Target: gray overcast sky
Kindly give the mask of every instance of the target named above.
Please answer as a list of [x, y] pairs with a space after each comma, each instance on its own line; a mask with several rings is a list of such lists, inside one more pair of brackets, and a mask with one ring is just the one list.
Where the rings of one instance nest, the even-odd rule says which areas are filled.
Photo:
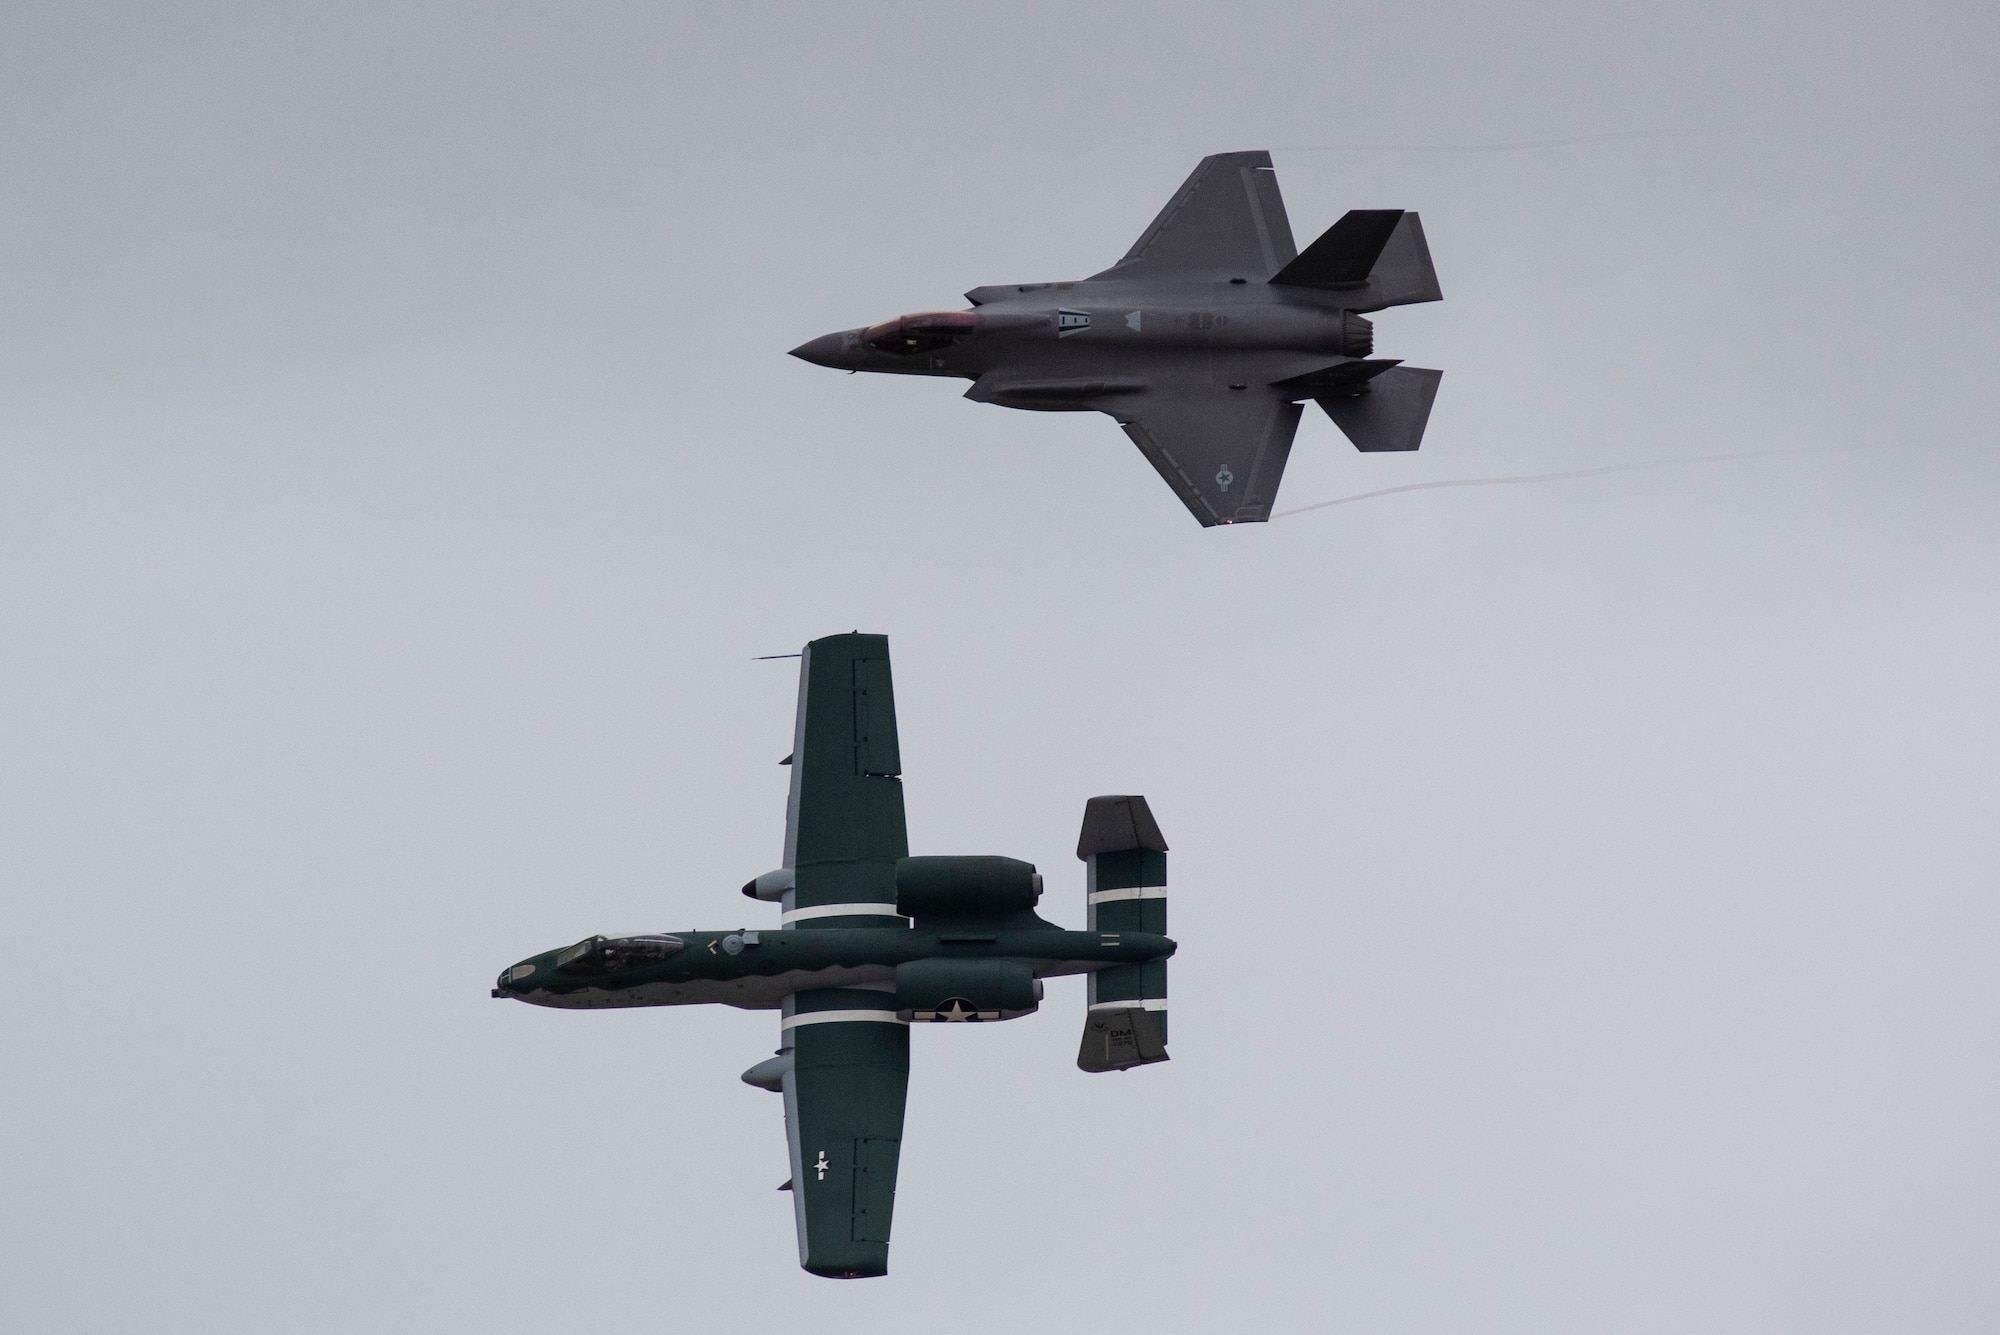
[[[1995, 14], [1979, 4], [1602, 4], [106, 5], [15, 2], [0, 15], [0, 922], [12, 973], [1, 1028], [0, 1313], [20, 1331], [438, 1332], [588, 1326], [846, 1331], [1987, 1332], [2000, 1305], [2000, 896], [2000, 663]], [[770, 1016], [719, 1009], [570, 1015], [489, 1001], [502, 965], [590, 931], [775, 925], [735, 887], [778, 861], [795, 665], [750, 661], [855, 626], [893, 637], [913, 845], [1032, 858], [1049, 876], [1048, 915], [1083, 920], [1075, 824], [1092, 793], [1147, 792], [1174, 847], [1174, 1062], [1115, 1079], [1075, 1071], [1081, 986], [1008, 1026], [918, 1033], [891, 1277], [843, 1286], [796, 1270], [778, 1101], [736, 1079], [776, 1044]], [[1003, 283], [1082, 277], [1117, 258], [1203, 153], [1270, 146], [1302, 243], [1351, 206], [1421, 209], [1448, 299], [1379, 317], [1382, 352], [1447, 372], [1421, 454], [1358, 456], [1316, 412], [1303, 427], [1279, 508], [1413, 483], [1740, 452], [1812, 451], [1523, 486], [1409, 492], [1236, 530], [1201, 531], [1108, 419], [976, 407], [944, 383], [834, 375], [782, 355], [804, 339]], [[1349, 143], [1445, 146], [1650, 135], [1483, 153], [1317, 151]]]

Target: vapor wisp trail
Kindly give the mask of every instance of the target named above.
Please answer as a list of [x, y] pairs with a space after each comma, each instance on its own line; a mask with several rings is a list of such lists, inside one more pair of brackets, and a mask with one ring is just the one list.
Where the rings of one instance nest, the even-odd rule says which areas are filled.
[[1682, 458], [1648, 460], [1552, 473], [1434, 481], [1408, 484], [1333, 499], [1274, 513], [1271, 517], [1276, 519], [1401, 493], [1435, 489], [1529, 484], [1572, 480], [1615, 473], [1738, 460], [1834, 452], [1868, 448], [1864, 445], [1854, 444], [1757, 451], [1732, 452]]
[[1276, 147], [1271, 152], [1376, 152], [1470, 154], [1521, 151], [1644, 139], [1675, 138], [1715, 132], [1714, 131], [1634, 131], [1605, 133], [1530, 141], [1511, 141], [1471, 144], [1421, 144], [1364, 142]]

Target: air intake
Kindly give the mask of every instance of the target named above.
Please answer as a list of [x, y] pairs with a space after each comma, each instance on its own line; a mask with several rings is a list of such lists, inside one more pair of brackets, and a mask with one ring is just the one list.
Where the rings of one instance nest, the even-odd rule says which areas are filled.
[[1349, 311], [1342, 311], [1342, 340], [1341, 351], [1345, 356], [1363, 358], [1372, 356], [1374, 347], [1372, 322], [1361, 316]]

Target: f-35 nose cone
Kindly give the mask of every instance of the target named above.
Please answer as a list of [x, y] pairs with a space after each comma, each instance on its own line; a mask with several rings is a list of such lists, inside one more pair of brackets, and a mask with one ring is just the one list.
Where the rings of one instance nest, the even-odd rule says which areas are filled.
[[842, 334], [832, 333], [813, 339], [790, 351], [791, 355], [813, 364], [836, 369], [844, 369], [844, 360], [842, 356]]

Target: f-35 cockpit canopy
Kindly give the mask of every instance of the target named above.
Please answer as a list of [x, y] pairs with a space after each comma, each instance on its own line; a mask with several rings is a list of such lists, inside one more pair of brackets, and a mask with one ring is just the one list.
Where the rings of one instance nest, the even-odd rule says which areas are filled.
[[866, 328], [860, 335], [862, 342], [872, 350], [895, 355], [911, 355], [935, 351], [963, 340], [977, 328], [979, 318], [976, 313], [968, 311], [910, 313]]

